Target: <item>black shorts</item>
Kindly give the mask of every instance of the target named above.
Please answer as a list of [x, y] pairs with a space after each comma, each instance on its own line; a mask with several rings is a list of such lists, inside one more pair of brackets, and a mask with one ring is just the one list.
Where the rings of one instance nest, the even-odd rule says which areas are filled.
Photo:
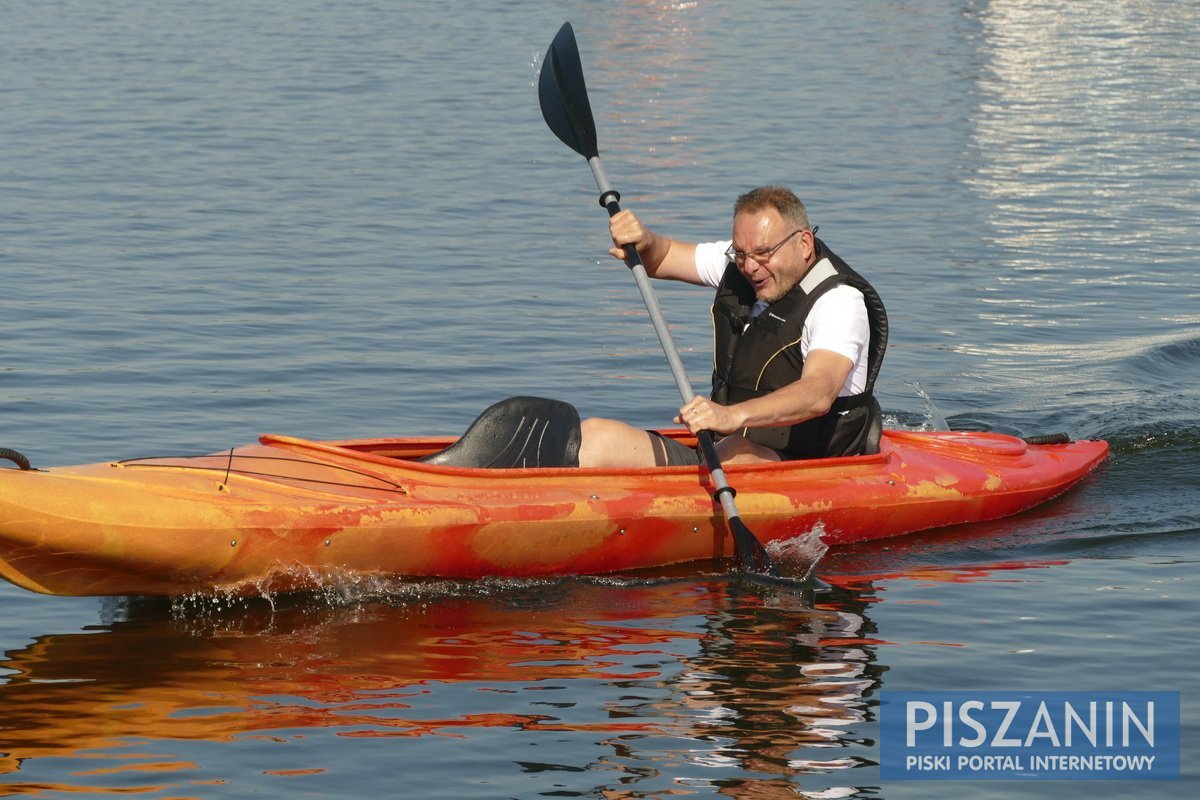
[[654, 431], [647, 431], [651, 438], [651, 443], [655, 453], [656, 464], [660, 466], [679, 466], [698, 465], [700, 461], [699, 453], [697, 449], [689, 447], [671, 438]]

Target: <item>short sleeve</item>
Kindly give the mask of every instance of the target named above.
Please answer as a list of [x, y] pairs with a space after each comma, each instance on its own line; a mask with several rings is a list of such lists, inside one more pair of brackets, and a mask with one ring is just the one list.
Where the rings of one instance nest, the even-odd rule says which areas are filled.
[[697, 244], [695, 250], [695, 262], [698, 276], [705, 285], [715, 288], [719, 286], [728, 264], [726, 251], [731, 245], [730, 240]]
[[830, 290], [818, 299], [811, 310], [805, 324], [804, 339], [808, 340], [804, 355], [815, 349], [827, 350], [845, 356], [855, 365], [843, 393], [854, 393], [862, 391], [865, 386], [868, 347], [870, 332], [867, 310], [862, 293], [856, 288], [846, 285], [840, 285]]

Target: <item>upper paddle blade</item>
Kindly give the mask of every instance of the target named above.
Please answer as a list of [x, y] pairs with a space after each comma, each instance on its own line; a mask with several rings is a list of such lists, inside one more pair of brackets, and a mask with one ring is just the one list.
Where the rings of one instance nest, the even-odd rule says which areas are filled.
[[541, 67], [538, 92], [541, 109], [546, 123], [559, 139], [578, 153], [589, 159], [598, 156], [595, 124], [589, 101], [578, 49], [570, 22], [563, 24], [550, 46]]

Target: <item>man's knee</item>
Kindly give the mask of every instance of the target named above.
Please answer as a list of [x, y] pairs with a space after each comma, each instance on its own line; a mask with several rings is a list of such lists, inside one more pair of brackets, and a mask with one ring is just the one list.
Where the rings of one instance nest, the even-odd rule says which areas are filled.
[[585, 445], [589, 443], [594, 446], [602, 446], [612, 442], [619, 434], [624, 425], [616, 420], [601, 418], [589, 418], [581, 421], [581, 439]]
[[581, 466], [598, 466], [609, 462], [608, 454], [617, 446], [616, 440], [619, 423], [614, 420], [602, 418], [589, 418], [581, 421], [581, 442], [579, 456]]
[[601, 418], [589, 418], [581, 422], [581, 442], [579, 454], [580, 466], [654, 466], [654, 457], [649, 445], [649, 438], [646, 432], [616, 420]]

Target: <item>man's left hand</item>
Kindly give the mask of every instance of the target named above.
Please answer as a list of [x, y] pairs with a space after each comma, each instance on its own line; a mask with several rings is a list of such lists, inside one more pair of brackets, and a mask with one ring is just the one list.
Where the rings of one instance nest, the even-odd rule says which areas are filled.
[[678, 415], [674, 419], [675, 423], [685, 425], [691, 433], [695, 434], [705, 430], [722, 434], [728, 434], [740, 430], [744, 425], [741, 416], [731, 407], [720, 405], [700, 396], [696, 396], [681, 408]]

